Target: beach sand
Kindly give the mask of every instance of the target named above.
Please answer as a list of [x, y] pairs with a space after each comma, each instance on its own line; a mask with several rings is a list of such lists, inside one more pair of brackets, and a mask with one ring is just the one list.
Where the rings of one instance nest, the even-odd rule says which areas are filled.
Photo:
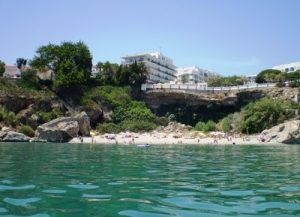
[[82, 143], [105, 144], [113, 144], [128, 145], [133, 144], [140, 145], [138, 144], [161, 145], [181, 144], [192, 145], [232, 145], [236, 144], [240, 145], [253, 144], [268, 144], [270, 143], [265, 143], [258, 140], [258, 135], [245, 136], [241, 136], [231, 137], [229, 141], [227, 138], [218, 138], [209, 136], [203, 137], [194, 138], [186, 136], [178, 137], [180, 138], [175, 138], [174, 134], [156, 133], [145, 133], [141, 134], [133, 133], [122, 133], [120, 134], [109, 134], [99, 135], [91, 137], [82, 137], [82, 142], [80, 138], [75, 138], [70, 141], [70, 143]]

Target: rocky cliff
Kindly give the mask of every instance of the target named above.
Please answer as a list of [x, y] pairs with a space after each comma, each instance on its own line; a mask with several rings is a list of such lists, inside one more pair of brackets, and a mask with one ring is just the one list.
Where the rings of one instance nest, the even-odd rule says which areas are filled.
[[299, 90], [296, 88], [283, 88], [271, 87], [273, 88], [252, 90], [234, 91], [223, 93], [199, 93], [174, 90], [158, 90], [148, 91], [144, 96], [145, 101], [153, 111], [159, 115], [164, 116], [170, 114], [175, 114], [177, 120], [183, 123], [194, 125], [199, 119], [204, 120], [218, 120], [231, 113], [238, 111], [249, 102], [254, 101], [266, 96], [269, 96], [273, 98], [280, 98], [285, 100], [298, 101]]

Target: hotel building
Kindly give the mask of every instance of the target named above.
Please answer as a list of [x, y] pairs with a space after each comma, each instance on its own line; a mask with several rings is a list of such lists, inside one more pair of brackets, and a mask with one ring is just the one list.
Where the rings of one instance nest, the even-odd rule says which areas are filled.
[[206, 79], [219, 76], [219, 74], [210, 70], [202, 69], [196, 66], [191, 66], [193, 67], [187, 67], [177, 68], [177, 83], [201, 83], [205, 81], [206, 81]]
[[291, 63], [285, 64], [275, 66], [271, 69], [279, 70], [283, 72], [289, 73], [290, 72], [294, 72], [298, 70], [300, 70], [300, 62], [295, 62]]
[[176, 79], [176, 68], [173, 63], [173, 60], [163, 55], [162, 53], [158, 52], [154, 52], [152, 53], [145, 53], [132, 55], [128, 55], [121, 58], [124, 60], [122, 64], [125, 65], [131, 64], [135, 62], [140, 63], [144, 63], [149, 72], [147, 80], [147, 83], [168, 83]]

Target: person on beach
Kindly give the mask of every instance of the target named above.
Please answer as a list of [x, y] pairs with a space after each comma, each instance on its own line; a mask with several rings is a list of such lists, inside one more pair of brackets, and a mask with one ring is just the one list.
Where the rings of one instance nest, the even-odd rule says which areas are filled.
[[214, 138], [213, 142], [214, 144], [218, 144], [218, 141], [217, 136], [212, 137]]

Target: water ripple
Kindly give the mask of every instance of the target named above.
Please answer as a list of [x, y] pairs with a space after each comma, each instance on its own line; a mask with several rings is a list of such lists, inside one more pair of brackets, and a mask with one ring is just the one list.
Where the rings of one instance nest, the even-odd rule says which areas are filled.
[[41, 200], [41, 198], [26, 198], [22, 199], [10, 198], [7, 197], [6, 199], [5, 197], [3, 201], [12, 205], [17, 206], [21, 206], [25, 207], [29, 205], [31, 203], [33, 203]]

